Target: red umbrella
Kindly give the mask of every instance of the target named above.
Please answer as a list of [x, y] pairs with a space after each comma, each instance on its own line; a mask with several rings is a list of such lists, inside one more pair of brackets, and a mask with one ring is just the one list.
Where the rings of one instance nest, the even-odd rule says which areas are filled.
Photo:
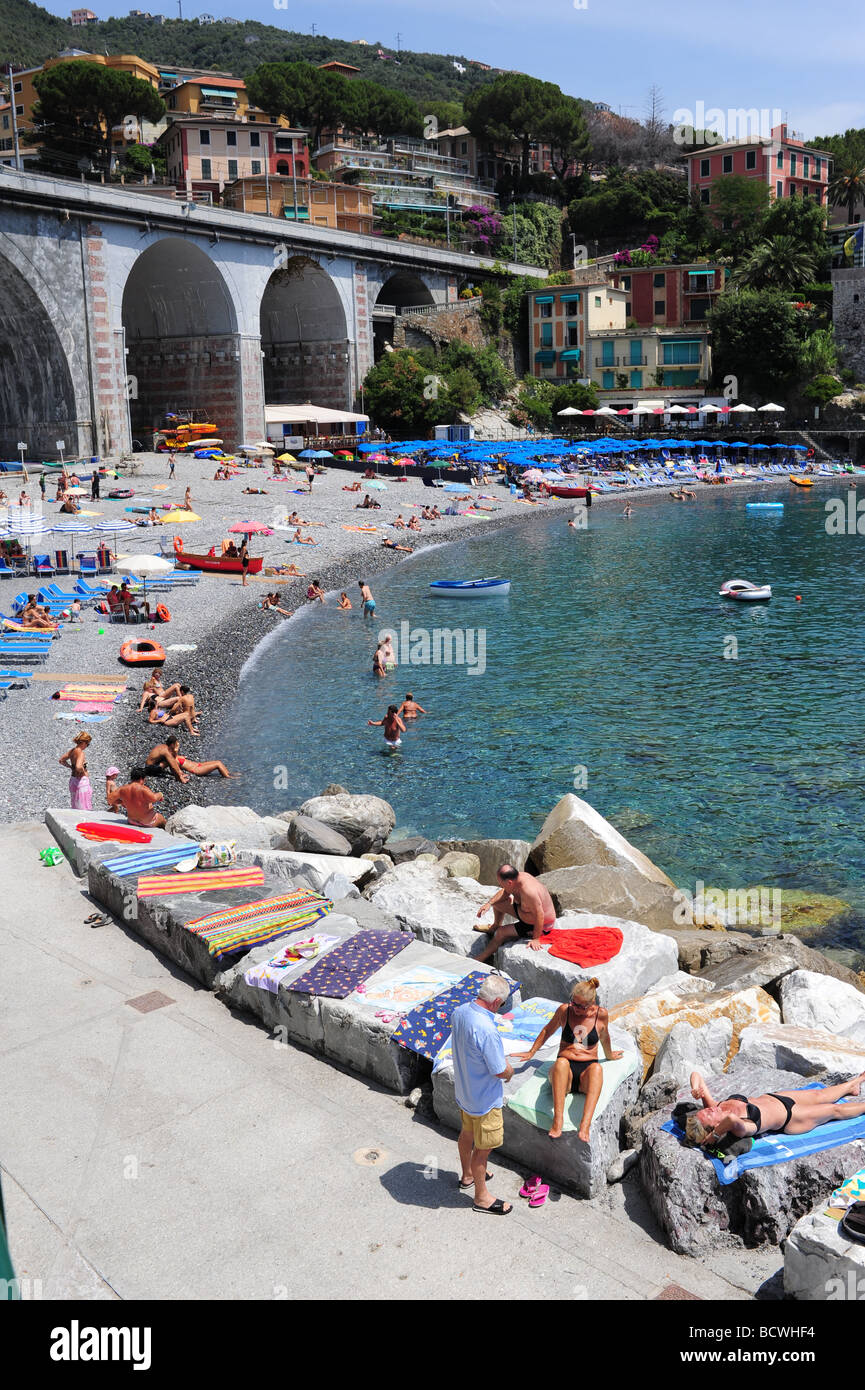
[[228, 528], [230, 533], [238, 533], [248, 535], [260, 534], [265, 535], [273, 535], [272, 529], [261, 523], [247, 521], [243, 521], [234, 524]]

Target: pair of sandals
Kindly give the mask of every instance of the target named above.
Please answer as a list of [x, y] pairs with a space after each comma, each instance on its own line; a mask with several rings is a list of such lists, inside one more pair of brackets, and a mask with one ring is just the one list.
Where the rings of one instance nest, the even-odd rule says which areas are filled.
[[93, 928], [97, 928], [109, 924], [111, 918], [107, 915], [97, 912], [92, 914], [85, 919], [84, 924]]
[[855, 1201], [850, 1205], [839, 1223], [839, 1229], [847, 1238], [861, 1244], [865, 1244], [865, 1201]]
[[529, 1207], [536, 1208], [544, 1205], [549, 1194], [549, 1186], [543, 1183], [540, 1175], [535, 1175], [526, 1180], [519, 1192], [519, 1197], [528, 1199]]

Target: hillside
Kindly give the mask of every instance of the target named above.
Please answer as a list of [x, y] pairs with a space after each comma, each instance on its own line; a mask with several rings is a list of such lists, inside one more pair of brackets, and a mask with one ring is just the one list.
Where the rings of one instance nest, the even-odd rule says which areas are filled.
[[[399, 62], [377, 59], [376, 48], [393, 53], [388, 44], [354, 45], [348, 41], [292, 32], [278, 27], [258, 23], [198, 25], [197, 21], [166, 20], [163, 26], [127, 17], [76, 28], [27, 0], [0, 0], [0, 66], [35, 67], [68, 46], [96, 52], [134, 53], [154, 63], [224, 70], [242, 78], [263, 62], [304, 59], [317, 64], [336, 59], [360, 68], [360, 75], [406, 93], [420, 103], [464, 99], [470, 90], [495, 75], [470, 67], [467, 57], [402, 51]], [[454, 58], [467, 69], [463, 75], [453, 67]]]

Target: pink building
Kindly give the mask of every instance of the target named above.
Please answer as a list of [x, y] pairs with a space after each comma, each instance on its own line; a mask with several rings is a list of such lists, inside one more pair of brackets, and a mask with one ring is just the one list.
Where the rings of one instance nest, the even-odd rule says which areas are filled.
[[728, 175], [733, 174], [761, 180], [768, 186], [771, 198], [809, 197], [825, 207], [832, 159], [830, 153], [806, 146], [800, 138], [789, 132], [786, 123], [772, 128], [771, 137], [754, 136], [713, 145], [688, 156], [689, 189], [698, 188], [702, 204], [710, 205], [713, 185]]
[[683, 265], [654, 265], [647, 267], [623, 266], [611, 271], [611, 280], [614, 286], [627, 292], [626, 319], [637, 327], [679, 328], [702, 323], [707, 319], [724, 287], [724, 270], [709, 262]]

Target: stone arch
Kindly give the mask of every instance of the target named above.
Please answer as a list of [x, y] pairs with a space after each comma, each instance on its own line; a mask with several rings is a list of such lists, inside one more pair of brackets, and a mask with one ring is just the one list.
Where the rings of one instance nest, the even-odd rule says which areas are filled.
[[335, 283], [316, 261], [298, 254], [270, 276], [261, 298], [260, 319], [261, 346], [263, 355], [265, 402], [271, 404], [310, 403], [347, 410], [351, 405], [351, 382], [348, 328], [343, 303]]
[[394, 344], [395, 320], [409, 307], [432, 305], [435, 301], [433, 294], [420, 276], [409, 271], [399, 270], [390, 275], [383, 283], [377, 295], [373, 309], [374, 353], [376, 362], [380, 358], [387, 343]]
[[133, 435], [149, 448], [151, 435], [164, 424], [165, 412], [184, 412], [215, 421], [227, 442], [236, 442], [240, 430], [241, 360], [237, 318], [232, 297], [221, 270], [203, 249], [190, 240], [168, 236], [152, 243], [136, 260], [126, 280], [121, 303], [130, 383], [130, 410]]
[[18, 441], [26, 442], [28, 457], [55, 457], [57, 440], [63, 438], [68, 454], [92, 447], [91, 422], [83, 416], [90, 414], [82, 398], [80, 411], [69, 356], [51, 314], [19, 268], [3, 249], [0, 253], [0, 302], [4, 306], [0, 334], [0, 449], [5, 458], [16, 458]]

